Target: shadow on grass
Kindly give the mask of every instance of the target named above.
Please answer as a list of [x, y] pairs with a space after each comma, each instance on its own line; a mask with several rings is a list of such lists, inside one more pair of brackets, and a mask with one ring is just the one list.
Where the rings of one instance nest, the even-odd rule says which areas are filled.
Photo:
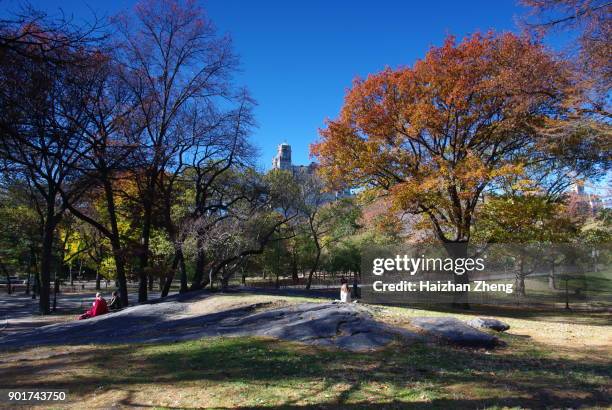
[[[370, 408], [374, 402], [385, 408], [481, 408], [490, 406], [557, 407], [610, 406], [610, 398], [606, 393], [611, 375], [610, 365], [547, 357], [546, 352], [493, 353], [419, 344], [408, 346], [394, 345], [380, 352], [359, 354], [313, 348], [298, 344], [258, 338], [211, 338], [163, 345], [107, 346], [99, 350], [60, 356], [44, 364], [25, 361], [19, 368], [7, 373], [0, 381], [4, 388], [23, 388], [51, 371], [63, 372], [67, 368], [91, 368], [87, 375], [77, 375], [67, 371], [61, 379], [54, 378], [41, 382], [48, 389], [66, 389], [83, 397], [102, 391], [120, 390], [127, 394], [120, 404], [132, 407], [142, 407], [131, 396], [142, 385], [167, 385], [181, 389], [181, 383], [206, 382], [206, 386], [233, 383], [247, 386], [250, 392], [247, 403], [258, 397], [267, 409], [311, 409], [324, 407], [353, 409]], [[279, 399], [283, 391], [292, 393]], [[259, 408], [237, 404], [239, 408]]]

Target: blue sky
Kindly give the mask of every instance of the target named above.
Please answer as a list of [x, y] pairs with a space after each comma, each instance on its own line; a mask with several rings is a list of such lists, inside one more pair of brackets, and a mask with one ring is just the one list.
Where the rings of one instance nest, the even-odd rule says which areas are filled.
[[[446, 35], [451, 34], [461, 37], [476, 31], [499, 30], [516, 30], [516, 19], [525, 12], [514, 0], [417, 1], [313, 0], [308, 1], [248, 0], [204, 0], [200, 1], [221, 33], [229, 33], [233, 39], [235, 51], [241, 56], [241, 71], [236, 79], [238, 83], [247, 86], [258, 103], [255, 115], [259, 126], [254, 132], [253, 141], [261, 149], [260, 164], [267, 169], [278, 144], [285, 141], [292, 145], [294, 163], [304, 164], [310, 161], [307, 147], [316, 139], [325, 119], [335, 117], [340, 109], [345, 91], [355, 76], [363, 76], [380, 70], [387, 66], [410, 65], [425, 54], [430, 46], [441, 44]], [[76, 20], [91, 19], [93, 9], [99, 16], [110, 16], [124, 9], [132, 7], [135, 2], [123, 0], [86, 1], [74, 0], [31, 0], [31, 4], [52, 14], [62, 11]], [[19, 4], [17, 0], [0, 0], [3, 5], [13, 7]]]

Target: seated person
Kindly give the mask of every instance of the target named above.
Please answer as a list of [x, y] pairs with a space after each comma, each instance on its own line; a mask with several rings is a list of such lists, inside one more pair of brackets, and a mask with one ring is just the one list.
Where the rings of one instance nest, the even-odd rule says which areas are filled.
[[107, 304], [104, 298], [102, 297], [101, 293], [97, 293], [91, 309], [90, 309], [83, 314], [78, 317], [79, 320], [85, 319], [101, 315], [108, 313], [108, 309]]
[[110, 310], [118, 310], [122, 309], [122, 301], [120, 296], [119, 296], [117, 291], [112, 292], [112, 297], [110, 302], [108, 306]]
[[346, 303], [351, 303], [351, 294], [350, 290], [348, 286], [348, 283], [345, 278], [341, 278], [340, 298], [341, 302]]

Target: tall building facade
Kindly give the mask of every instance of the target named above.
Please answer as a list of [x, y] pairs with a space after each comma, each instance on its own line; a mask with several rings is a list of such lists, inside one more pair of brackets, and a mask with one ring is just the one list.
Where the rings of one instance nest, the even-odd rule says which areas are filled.
[[275, 169], [288, 170], [292, 170], [291, 147], [288, 143], [283, 143], [278, 146], [276, 155], [272, 161], [272, 168]]

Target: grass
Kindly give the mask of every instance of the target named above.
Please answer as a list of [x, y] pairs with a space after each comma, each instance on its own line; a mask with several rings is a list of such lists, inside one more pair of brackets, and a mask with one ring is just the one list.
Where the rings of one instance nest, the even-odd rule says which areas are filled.
[[[483, 303], [509, 306], [538, 307], [552, 309], [563, 309], [567, 300], [571, 309], [580, 311], [591, 310], [604, 310], [612, 308], [612, 271], [608, 269], [603, 271], [578, 273], [567, 276], [560, 274], [555, 274], [555, 289], [549, 289], [548, 275], [526, 276], [525, 281], [525, 295], [520, 295], [515, 288], [513, 292], [508, 294], [501, 292], [484, 292], [471, 295], [472, 301]], [[509, 274], [505, 279], [488, 279], [487, 283], [515, 284], [515, 278]]]
[[[115, 406], [154, 408], [327, 408], [350, 409], [387, 408], [544, 408], [605, 408], [611, 406], [610, 354], [611, 328], [596, 322], [575, 323], [571, 315], [561, 312], [554, 316], [504, 318], [512, 326], [509, 333], [501, 336], [508, 346], [493, 351], [469, 350], [440, 345], [422, 344], [405, 345], [398, 342], [379, 352], [355, 354], [264, 338], [212, 338], [162, 345], [115, 345], [35, 348], [4, 354], [0, 362], [0, 385], [6, 388], [40, 387], [69, 389], [71, 400], [65, 407], [80, 408], [104, 408]], [[412, 316], [441, 315], [468, 318], [474, 313], [426, 311], [406, 308], [379, 307], [376, 314], [381, 320], [398, 325], [406, 324]]]

